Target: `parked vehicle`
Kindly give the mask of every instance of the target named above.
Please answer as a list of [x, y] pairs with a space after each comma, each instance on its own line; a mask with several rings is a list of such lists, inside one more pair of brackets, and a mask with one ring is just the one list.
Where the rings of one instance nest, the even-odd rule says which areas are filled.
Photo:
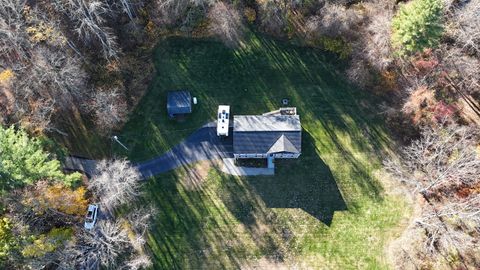
[[96, 224], [98, 213], [98, 205], [94, 204], [90, 204], [88, 207], [87, 211], [86, 218], [84, 225], [84, 228], [88, 230], [93, 229], [94, 225]]
[[229, 120], [230, 106], [226, 105], [220, 105], [218, 108], [217, 130], [217, 136], [228, 136], [229, 126]]

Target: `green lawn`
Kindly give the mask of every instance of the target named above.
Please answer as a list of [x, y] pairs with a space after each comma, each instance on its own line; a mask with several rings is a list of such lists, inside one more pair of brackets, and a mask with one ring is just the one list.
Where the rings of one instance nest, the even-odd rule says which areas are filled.
[[[303, 128], [302, 156], [299, 160], [278, 162], [275, 177], [256, 177], [242, 178], [225, 176], [213, 165], [200, 186], [192, 187], [185, 170], [181, 169], [157, 177], [146, 185], [144, 203], [153, 202], [160, 211], [147, 241], [154, 255], [155, 269], [217, 269], [259, 266], [267, 269], [284, 265], [331, 269], [387, 269], [384, 251], [387, 242], [398, 233], [401, 220], [409, 215], [410, 209], [402, 199], [385, 194], [382, 181], [373, 174], [380, 166], [380, 154], [392, 143], [374, 106], [379, 101], [365, 92], [349, 86], [337, 70], [342, 68], [333, 57], [314, 49], [297, 47], [251, 33], [244, 48], [232, 50], [215, 41], [179, 38], [171, 38], [161, 41], [154, 53], [157, 74], [148, 92], [119, 136], [131, 148], [127, 154], [119, 148], [113, 149], [119, 154], [125, 154], [135, 161], [146, 160], [164, 152], [203, 124], [214, 119], [218, 104], [231, 104], [232, 114], [256, 114], [279, 108], [282, 98], [288, 98], [299, 111]], [[166, 92], [174, 89], [189, 89], [199, 100], [192, 115], [180, 123], [168, 120], [165, 107]]]

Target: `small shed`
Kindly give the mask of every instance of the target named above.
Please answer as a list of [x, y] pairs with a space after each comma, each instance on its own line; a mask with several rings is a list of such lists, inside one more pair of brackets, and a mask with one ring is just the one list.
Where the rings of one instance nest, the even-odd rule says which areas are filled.
[[181, 90], [183, 91], [174, 91], [168, 92], [167, 97], [167, 110], [169, 117], [173, 118], [178, 115], [182, 115], [191, 113], [192, 111], [192, 99], [191, 95], [189, 91]]

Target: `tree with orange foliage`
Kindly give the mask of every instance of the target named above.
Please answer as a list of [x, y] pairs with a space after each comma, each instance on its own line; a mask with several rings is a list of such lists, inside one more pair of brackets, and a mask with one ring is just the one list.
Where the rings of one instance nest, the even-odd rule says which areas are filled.
[[68, 215], [83, 216], [87, 207], [88, 203], [87, 199], [85, 197], [86, 190], [83, 186], [76, 189], [72, 189], [62, 184], [58, 183], [49, 186], [47, 182], [42, 181], [37, 183], [33, 192], [33, 196], [30, 196], [24, 200], [24, 203], [32, 208], [37, 215], [42, 215], [49, 211], [57, 211]]

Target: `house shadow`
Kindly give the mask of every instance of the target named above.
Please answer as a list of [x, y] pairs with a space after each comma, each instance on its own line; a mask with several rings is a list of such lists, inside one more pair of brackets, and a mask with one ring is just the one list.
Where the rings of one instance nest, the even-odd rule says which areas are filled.
[[330, 169], [320, 157], [316, 151], [316, 147], [313, 139], [305, 130], [302, 134], [302, 154], [300, 158], [296, 160], [277, 160], [275, 176], [265, 177], [251, 177], [246, 180], [254, 189], [265, 203], [268, 208], [294, 208], [303, 210], [328, 226], [332, 223], [334, 212], [339, 211], [347, 210], [347, 205], [343, 198]]

